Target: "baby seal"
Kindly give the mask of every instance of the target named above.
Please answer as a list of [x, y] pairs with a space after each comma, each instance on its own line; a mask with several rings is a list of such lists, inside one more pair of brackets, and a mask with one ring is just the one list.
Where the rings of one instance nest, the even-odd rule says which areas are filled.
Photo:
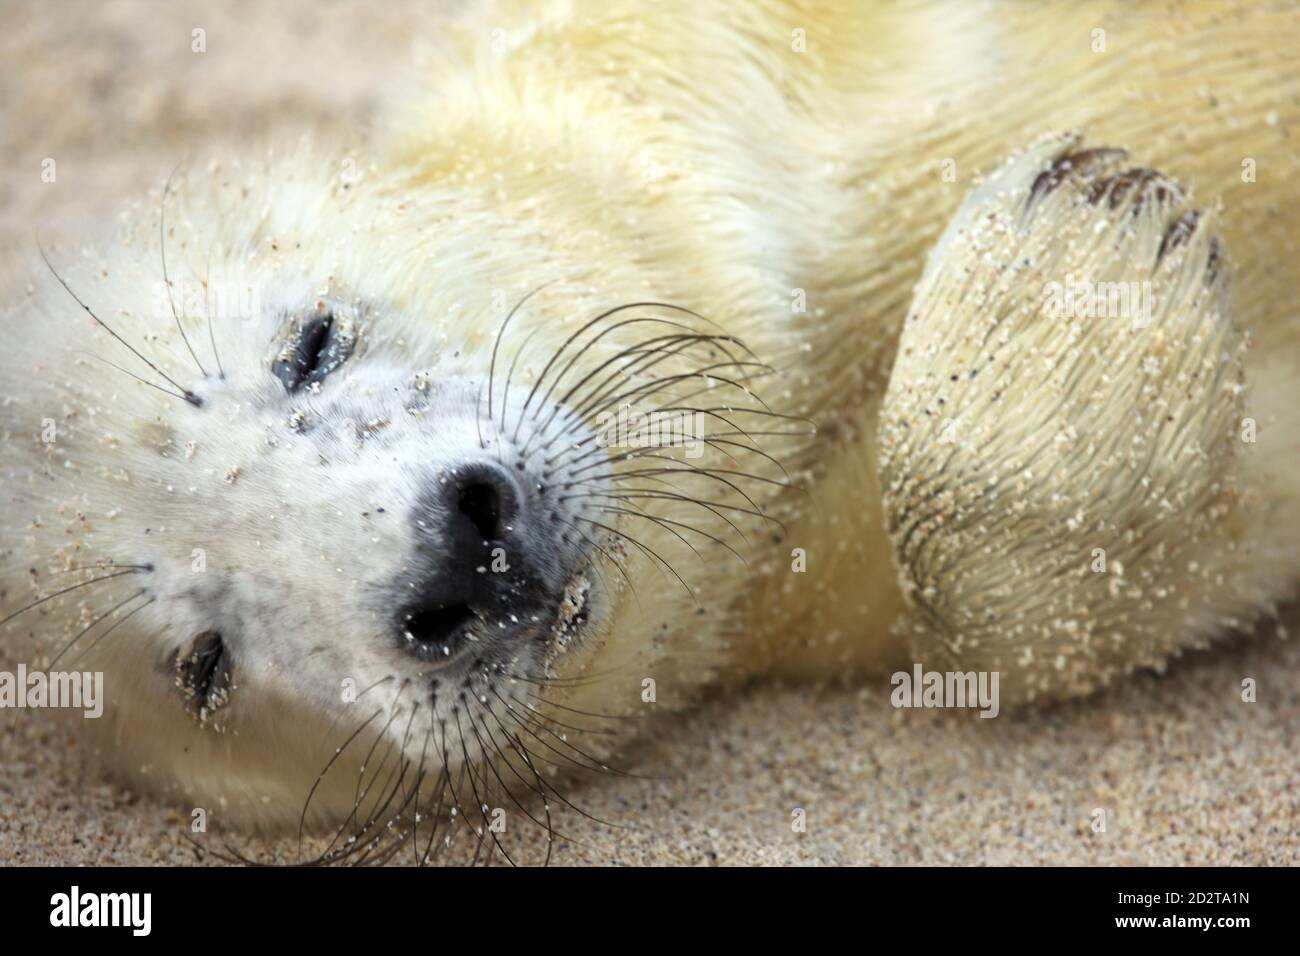
[[[85, 248], [51, 245], [3, 316], [3, 621], [9, 642], [34, 665], [105, 673], [105, 717], [88, 723], [118, 773], [231, 826], [332, 831], [325, 861], [383, 862], [410, 844], [426, 862], [459, 831], [483, 852], [502, 851], [501, 816], [535, 824], [552, 838], [558, 772], [602, 771], [647, 714], [688, 704], [707, 685], [758, 675], [867, 678], [908, 657], [933, 669], [997, 671], [1005, 703], [1078, 695], [1251, 623], [1290, 593], [1298, 574], [1297, 335], [1291, 291], [1298, 232], [1300, 80], [1286, 62], [1300, 40], [1294, 16], [1243, 5], [1228, 28], [1191, 9], [1161, 21], [1097, 3], [1002, 7], [994, 17], [962, 5], [761, 4], [740, 15], [730, 5], [672, 0], [649, 12], [613, 4], [479, 10], [450, 31], [423, 98], [394, 116], [360, 162], [324, 147], [188, 165]], [[1114, 40], [1108, 52], [1087, 42], [1100, 23]]]

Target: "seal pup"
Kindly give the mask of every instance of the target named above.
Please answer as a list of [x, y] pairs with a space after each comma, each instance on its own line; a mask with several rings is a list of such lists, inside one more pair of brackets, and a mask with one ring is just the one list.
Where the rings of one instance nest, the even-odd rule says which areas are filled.
[[[481, 844], [497, 843], [485, 792], [499, 788], [558, 804], [551, 770], [600, 770], [648, 704], [679, 707], [712, 682], [765, 673], [820, 677], [867, 673], [909, 656], [958, 668], [997, 668], [1012, 699], [1075, 695], [1255, 619], [1291, 590], [1295, 577], [1294, 330], [1286, 305], [1295, 211], [1293, 24], [1282, 13], [1246, 9], [1228, 25], [1195, 8], [1161, 23], [1085, 5], [1069, 12], [1011, 8], [996, 19], [934, 4], [885, 11], [762, 4], [740, 20], [720, 6], [675, 4], [649, 17], [615, 6], [476, 12], [452, 34], [423, 99], [398, 113], [364, 165], [307, 149], [254, 166], [190, 165], [114, 235], [74, 254], [56, 248], [5, 318], [5, 614], [11, 633], [43, 642], [49, 663], [104, 670], [110, 699], [100, 730], [121, 773], [248, 826], [338, 825], [355, 839], [334, 858], [375, 860], [424, 821], [468, 820]], [[1045, 300], [1074, 281], [1153, 285], [1154, 300], [1137, 314], [1052, 315]], [[1100, 54], [1080, 39], [1041, 69], [1038, 53], [1105, 22], [1114, 45]], [[970, 177], [1017, 155], [959, 207]], [[1086, 128], [1089, 138], [1038, 135], [1047, 126]], [[1159, 94], [1156, 119], [1134, 93]], [[1246, 183], [1246, 158], [1269, 175]], [[1263, 346], [1241, 355], [1244, 328]]]

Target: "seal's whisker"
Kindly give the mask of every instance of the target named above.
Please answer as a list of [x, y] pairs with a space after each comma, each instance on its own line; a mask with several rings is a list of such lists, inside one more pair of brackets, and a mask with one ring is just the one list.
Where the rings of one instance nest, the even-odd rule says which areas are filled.
[[714, 374], [717, 369], [734, 368], [738, 369], [749, 368], [769, 369], [771, 367], [759, 362], [743, 362], [732, 361], [714, 363], [695, 369], [655, 379], [649, 382], [640, 383], [631, 390], [617, 394], [605, 400], [600, 404], [585, 410], [589, 414], [613, 407], [623, 401], [642, 400], [680, 382], [696, 379], [719, 382], [736, 389], [746, 395], [762, 401], [756, 394], [731, 377]]
[[[743, 472], [732, 469], [709, 468], [696, 465], [688, 460], [643, 451], [638, 454], [631, 453], [611, 457], [610, 463], [626, 460], [647, 460], [668, 462], [673, 467], [663, 466], [640, 469], [635, 468], [622, 470], [603, 476], [603, 480], [615, 481], [667, 474], [689, 474], [719, 478], [726, 474], [783, 488], [790, 487], [787, 482], [750, 472]], [[561, 488], [578, 487], [588, 483], [588, 479], [576, 477], [560, 486]], [[572, 471], [575, 476], [590, 469], [584, 468]], [[729, 485], [739, 494], [744, 494], [737, 486]], [[761, 510], [756, 503], [750, 501], [756, 510]]]
[[593, 675], [585, 674], [569, 678], [548, 677], [544, 678], [533, 678], [520, 674], [511, 673], [507, 675], [511, 680], [543, 687], [555, 687], [561, 690], [570, 690], [594, 685], [613, 671], [611, 671], [601, 675]]
[[[584, 471], [608, 462], [614, 462], [638, 455], [642, 449], [636, 448], [617, 456], [606, 456], [607, 449], [594, 435], [568, 446], [555, 456], [547, 460], [548, 467], [555, 467], [562, 463], [571, 470]], [[722, 422], [734, 431], [715, 434], [737, 434], [747, 436], [766, 433], [746, 430], [712, 408], [680, 406], [662, 406], [651, 410], [649, 414], [672, 413], [702, 415]], [[719, 441], [708, 433], [688, 437], [715, 448], [720, 444], [730, 444], [768, 459], [785, 473], [785, 469], [778, 460], [758, 448], [737, 443]], [[577, 454], [579, 449], [593, 441], [597, 442], [583, 454]], [[723, 449], [717, 449], [734, 462], [735, 458]], [[596, 459], [581, 468], [575, 468], [589, 459]], [[796, 434], [791, 437], [804, 437]]]
[[[42, 572], [49, 576], [59, 575], [69, 573], [115, 569], [129, 569], [139, 571], [153, 570], [151, 566], [146, 564], [120, 564], [109, 559], [90, 565], [75, 566], [55, 569]], [[40, 575], [36, 568], [32, 568], [31, 573], [34, 578]]]
[[[406, 747], [410, 737], [411, 728], [419, 709], [419, 704], [417, 700], [412, 708], [398, 751], [398, 758], [376, 797], [374, 806], [368, 816], [366, 822], [355, 834], [357, 838], [373, 825], [384, 813], [400, 789], [406, 773], [410, 766], [410, 761], [406, 759]], [[388, 754], [392, 749], [391, 741], [383, 759], [375, 771], [375, 779], [377, 783], [379, 773], [387, 763]], [[387, 783], [393, 779], [396, 774], [397, 780], [390, 791]]]
[[217, 346], [210, 302], [210, 295], [212, 251], [216, 241], [214, 237], [209, 243], [202, 282], [204, 293], [204, 309], [210, 344], [214, 360], [217, 366], [219, 378], [224, 379], [225, 375]]
[[[569, 761], [572, 765], [591, 772], [608, 773], [623, 777], [641, 778], [641, 775], [614, 767], [584, 751], [550, 728], [526, 715], [521, 715], [511, 703], [503, 698], [494, 689], [493, 693], [506, 706], [506, 713], [540, 743], [559, 756]], [[540, 737], [536, 731], [542, 731], [582, 758], [590, 762], [591, 766], [584, 764], [553, 747]]]
[[177, 328], [186, 347], [199, 370], [202, 377], [207, 378], [208, 374], [199, 359], [189, 340], [180, 317], [176, 309], [167, 265], [166, 252], [166, 208], [173, 177], [180, 166], [179, 162], [169, 175], [164, 185], [159, 208], [159, 229], [160, 253], [163, 282], [171, 312]]
[[522, 721], [513, 713], [507, 703], [506, 710], [506, 715], [519, 724], [522, 729], [548, 750], [555, 754], [559, 761], [536, 751], [529, 750], [534, 759], [561, 770], [581, 769], [589, 772], [600, 773], [604, 772], [603, 768], [588, 766], [557, 750], [539, 737]]
[[[748, 501], [757, 516], [766, 517], [764, 510], [739, 487], [725, 477], [729, 475], [783, 489], [791, 488], [787, 482], [750, 472], [704, 467], [680, 459], [648, 453], [639, 457], [644, 460], [665, 461], [668, 465], [623, 470], [611, 475], [607, 480], [615, 482], [637, 479], [647, 479], [665, 475], [676, 475], [682, 478], [714, 481], [730, 488]], [[584, 482], [574, 482], [575, 487], [590, 486]]]
[[383, 713], [383, 708], [378, 708], [369, 718], [364, 721], [352, 732], [341, 746], [336, 749], [318, 775], [307, 795], [301, 811], [298, 832], [299, 852], [301, 853], [306, 818], [310, 804], [317, 790], [325, 777], [347, 748], [365, 729], [371, 722]]
[[[625, 488], [616, 486], [620, 494], [627, 494], [635, 498], [668, 498], [672, 500], [684, 500], [712, 511], [716, 509], [752, 516], [775, 525], [783, 531], [788, 530], [782, 521], [761, 508], [742, 491], [736, 492], [751, 504], [753, 508], [747, 508], [737, 504], [685, 495], [675, 492], [667, 492], [657, 489]], [[718, 477], [704, 473], [694, 473], [687, 469], [665, 469], [640, 471], [618, 476], [611, 480], [616, 482], [632, 479], [653, 479], [656, 474], [678, 474], [685, 478], [697, 477], [706, 479]]]
[[54, 267], [44, 249], [38, 243], [38, 251], [47, 267], [61, 286], [93, 320], [113, 338], [123, 345], [152, 370], [175, 388], [179, 394], [175, 396], [197, 407], [202, 404], [200, 399], [165, 373], [152, 361], [146, 357], [106, 323], [75, 293], [67, 282]]
[[[706, 384], [676, 397], [678, 401], [687, 401], [698, 395], [706, 393], [712, 393], [716, 391], [716, 386], [712, 384]], [[782, 375], [782, 369], [773, 366], [763, 371], [750, 373], [743, 378], [746, 383], [774, 375]], [[744, 394], [752, 394], [751, 390], [746, 386]], [[777, 416], [779, 413], [772, 411], [769, 413]]]
[[102, 363], [146, 386], [178, 399], [186, 401], [186, 396], [178, 392], [173, 391], [148, 380], [94, 353], [78, 349], [73, 353], [84, 355]]
[[[310, 863], [332, 865], [355, 857], [349, 865], [362, 865], [385, 839], [382, 833], [376, 837], [365, 839], [365, 835], [384, 813], [400, 791], [411, 762], [405, 758], [405, 738], [404, 739], [397, 763], [393, 767], [376, 797], [373, 809], [363, 822], [358, 816], [358, 809], [378, 781], [380, 772], [385, 765], [392, 749], [391, 740], [385, 755], [376, 769], [372, 782], [354, 803], [348, 818], [343, 822], [327, 847]], [[388, 829], [399, 817], [405, 805], [411, 798], [410, 793], [396, 811], [388, 819], [383, 829]], [[347, 842], [347, 846], [334, 850], [347, 826], [355, 824]], [[388, 784], [396, 773], [397, 780], [390, 789]], [[378, 740], [385, 736], [382, 731]], [[408, 718], [408, 732], [411, 723]], [[362, 778], [366, 774], [363, 767]], [[300, 852], [301, 856], [301, 836], [300, 832]]]
[[[676, 411], [685, 411], [695, 413], [708, 413], [718, 411], [725, 411], [735, 414], [750, 414], [788, 421], [805, 423], [815, 430], [817, 426], [813, 420], [802, 416], [781, 413], [765, 408], [757, 408], [729, 405], [723, 406], [700, 407], [685, 405], [687, 406], [662, 406], [654, 410], [659, 412]], [[814, 432], [776, 433], [783, 434], [793, 437], [806, 437]], [[690, 396], [682, 396], [677, 400], [683, 400]]]
[[84, 628], [80, 631], [61, 649], [47, 667], [52, 670], [65, 653], [69, 650], [94, 627], [128, 603], [147, 593], [147, 589], [140, 589], [95, 618]]
[[[628, 503], [638, 500], [659, 500], [678, 501], [698, 506], [710, 512], [724, 522], [744, 541], [748, 544], [748, 539], [741, 528], [730, 519], [714, 504], [689, 495], [653, 490], [638, 494], [639, 489], [620, 489], [619, 493], [593, 491], [564, 496], [558, 500], [600, 498]], [[746, 513], [767, 517], [756, 511], [752, 512], [747, 509], [738, 509]]]
[[626, 508], [610, 506], [601, 506], [600, 511], [609, 514], [623, 514], [648, 520], [664, 528], [681, 540], [703, 561], [703, 555], [683, 536], [673, 529], [682, 528], [703, 537], [727, 550], [749, 567], [749, 562], [739, 551], [722, 539], [687, 523], [651, 514], [630, 505]]
[[413, 861], [417, 866], [420, 862], [418, 847], [418, 840], [419, 826], [421, 821], [420, 814], [419, 792], [425, 776], [424, 766], [427, 754], [428, 746], [432, 731], [431, 727], [426, 729], [417, 771], [412, 812], [413, 816], [413, 823], [411, 831], [411, 846], [414, 857]]
[[698, 599], [691, 588], [674, 567], [655, 551], [649, 548], [635, 538], [622, 531], [616, 529], [590, 518], [580, 517], [577, 520], [590, 524], [631, 543], [644, 553], [651, 557], [662, 567], [668, 570], [698, 605]]
[[613, 714], [596, 712], [578, 709], [553, 701], [534, 691], [527, 691], [529, 695], [545, 704], [549, 707], [599, 719], [612, 720], [647, 720], [653, 718], [652, 714]]
[[613, 735], [619, 732], [608, 729], [584, 727], [564, 722], [536, 708], [514, 695], [510, 695], [509, 700], [514, 703], [518, 704], [526, 709], [537, 718], [561, 728], [585, 734], [598, 735]]
[[[494, 709], [486, 708], [488, 712], [498, 724], [511, 747], [520, 755], [534, 775], [539, 788], [544, 792], [549, 791], [558, 801], [583, 817], [601, 825], [619, 828], [623, 826], [596, 817], [581, 807], [573, 803], [551, 783], [545, 782], [532, 762], [536, 760], [564, 769], [566, 765], [557, 763], [534, 751], [525, 744], [517, 731], [513, 731], [506, 726]], [[549, 820], [549, 803], [544, 800], [544, 806]], [[508, 715], [510, 712], [509, 704], [503, 700]], [[591, 771], [596, 768], [583, 768]]]
[[[649, 376], [649, 371], [665, 361], [677, 356], [685, 355], [690, 348], [701, 345], [713, 345], [726, 355], [730, 361], [702, 368], [706, 370], [715, 367], [728, 367], [740, 369], [752, 367], [769, 368], [761, 363], [737, 360], [720, 342], [731, 342], [744, 347], [739, 340], [729, 336], [695, 335], [682, 335], [680, 345], [669, 348], [656, 348], [608, 376], [575, 410], [576, 415], [586, 416], [625, 399], [637, 396], [652, 386], [673, 384], [702, 376], [698, 370], [664, 378]], [[624, 382], [632, 382], [637, 375], [646, 380], [636, 382], [631, 390], [610, 397], [610, 393]], [[637, 368], [636, 361], [646, 363]], [[742, 388], [742, 393], [751, 394], [748, 390]]]
[[[594, 326], [615, 315], [633, 309], [659, 307], [695, 315], [688, 310], [664, 303], [652, 302], [634, 302], [614, 307], [588, 321], [573, 333], [559, 346], [545, 365], [541, 374], [529, 394], [520, 413], [521, 417], [530, 405], [540, 385], [546, 380], [550, 370], [573, 343]], [[556, 379], [552, 381], [539, 406], [544, 407], [549, 401], [559, 383], [572, 365], [571, 360]], [[666, 323], [670, 320], [659, 320]]]
[[[568, 421], [564, 427], [539, 448], [539, 453], [548, 449], [560, 438], [569, 433], [582, 424], [584, 418], [582, 410], [569, 402], [573, 394], [607, 366], [622, 358], [629, 359], [625, 365], [611, 372], [595, 386], [597, 393], [611, 383], [617, 388], [617, 382], [627, 380], [636, 361], [644, 361], [658, 353], [677, 354], [681, 349], [673, 351], [664, 348], [646, 349], [645, 346], [662, 341], [676, 342], [697, 337], [680, 333], [668, 335], [657, 336], [617, 352], [592, 370], [553, 405], [549, 415], [529, 436], [521, 451], [526, 452], [535, 437], [547, 434], [554, 419], [562, 414]], [[628, 320], [630, 321], [653, 321], [646, 319]], [[690, 343], [686, 341], [681, 348], [687, 347]], [[548, 397], [539, 408], [544, 407]]]
[[[453, 821], [457, 816], [464, 826], [468, 827], [478, 842], [471, 865], [475, 864], [482, 849], [485, 838], [481, 832], [476, 831], [470, 823], [464, 810], [458, 789], [456, 784], [452, 784], [449, 779], [449, 786], [453, 805], [450, 811]], [[446, 720], [442, 717], [437, 724], [439, 731], [438, 747], [442, 757], [444, 767], [451, 767], [450, 755], [446, 743]], [[458, 777], [463, 785], [466, 769], [463, 763], [459, 769]], [[451, 835], [451, 825], [449, 824], [445, 840], [449, 843]]]
[[88, 656], [98, 644], [108, 637], [111, 633], [137, 613], [156, 601], [155, 596], [150, 598], [131, 610], [112, 624], [89, 644], [78, 653], [74, 663]]
[[[589, 373], [553, 405], [550, 416], [534, 433], [545, 432], [561, 408], [571, 408], [569, 401], [574, 392], [607, 365], [629, 354], [633, 358], [621, 368], [613, 371], [598, 387], [598, 392], [610, 381], [617, 382], [628, 378], [637, 362], [645, 362], [656, 354], [663, 353], [650, 367], [682, 351], [701, 340], [715, 340], [719, 337], [700, 335], [683, 323], [658, 317], [638, 317], [618, 322], [603, 330], [574, 354], [553, 382], [533, 415], [534, 420], [550, 401], [555, 389], [576, 363], [605, 335], [627, 326], [642, 323], [664, 325], [688, 331], [651, 338], [618, 352]], [[647, 351], [644, 347], [659, 340], [684, 340], [680, 348], [673, 350], [658, 348]], [[611, 312], [599, 317], [580, 329], [564, 343], [551, 360], [555, 361], [574, 339]], [[573, 409], [574, 416], [580, 420], [585, 413], [582, 407]], [[522, 410], [515, 431], [516, 437], [523, 418]]]
[[[520, 357], [526, 350], [529, 342], [543, 329], [539, 326], [530, 331], [513, 355], [507, 373], [503, 387], [503, 396], [508, 396], [515, 369]], [[505, 398], [503, 398], [502, 432], [505, 430], [505, 413], [504, 404]], [[517, 440], [517, 428], [515, 437]]]
[[111, 574], [103, 575], [62, 589], [40, 598], [11, 613], [0, 621], [0, 628], [21, 615], [60, 596], [106, 581], [131, 574], [144, 573], [133, 569], [125, 569]]
[[485, 773], [483, 776], [484, 790], [481, 795], [475, 780], [474, 761], [471, 761], [461, 725], [459, 709], [453, 710], [462, 756], [463, 764], [468, 770], [469, 784], [485, 829], [498, 850], [512, 867], [517, 865], [500, 840], [488, 816], [488, 805], [486, 797], [490, 791]]
[[[350, 865], [357, 867], [371, 864], [372, 858], [388, 858], [405, 843], [405, 833], [399, 830], [394, 836], [389, 836], [394, 827], [401, 823], [402, 816], [412, 799], [411, 793], [403, 790], [402, 785], [412, 764], [402, 756], [389, 774], [389, 781], [396, 774], [397, 778], [390, 788], [386, 782], [379, 796], [383, 798], [382, 803], [376, 798], [376, 807], [367, 820], [366, 824], [357, 831], [353, 839], [364, 849]], [[389, 815], [387, 810], [399, 793], [404, 793], [403, 799]], [[361, 840], [362, 836], [374, 826], [377, 834], [368, 840]], [[388, 847], [383, 846], [386, 839], [390, 840]], [[384, 819], [382, 825], [377, 826], [382, 816]]]
[[[393, 711], [388, 720], [380, 730], [363, 760], [358, 771], [356, 787], [351, 811], [340, 832], [351, 823], [358, 823], [362, 805], [378, 781], [378, 777], [393, 750], [393, 743], [386, 733], [399, 713], [394, 705]], [[362, 790], [366, 778], [370, 773], [371, 762], [375, 751], [381, 741], [387, 741], [379, 764], [374, 769], [374, 779]]]
[[400, 852], [406, 844], [408, 835], [414, 832], [414, 826], [408, 830], [399, 826], [402, 822], [402, 815], [410, 801], [409, 793], [384, 826], [384, 833], [374, 838], [365, 853], [351, 864], [355, 867], [364, 866], [383, 867]]
[[[557, 829], [553, 824], [549, 797], [554, 796], [561, 803], [580, 815], [601, 825], [618, 826], [598, 819], [575, 804], [559, 791], [553, 783], [545, 783], [532, 765], [527, 748], [512, 734], [500, 725], [509, 747], [523, 761], [536, 780], [532, 784], [515, 769], [514, 764], [484, 721], [483, 729], [489, 736], [493, 747], [503, 762], [530, 793], [541, 799], [546, 822], [540, 821], [519, 801], [514, 802], [530, 821], [547, 833], [547, 852], [544, 865], [549, 864], [556, 839], [590, 850], [597, 849], [588, 843]], [[478, 705], [491, 713], [492, 709], [482, 702]], [[510, 789], [502, 780], [502, 785], [510, 795]]]
[[439, 825], [442, 821], [446, 806], [444, 798], [450, 783], [450, 773], [444, 763], [439, 774], [437, 787], [431, 807], [436, 808], [431, 810], [428, 816], [432, 823], [428, 839], [425, 844], [423, 852], [419, 854], [420, 866], [427, 865], [436, 854], [441, 851], [443, 845], [439, 845], [439, 851], [433, 851], [433, 845], [437, 837]]
[[[602, 545], [586, 535], [573, 521], [562, 520], [562, 526], [571, 529], [589, 545], [597, 551], [619, 571], [638, 605], [640, 605], [639, 596], [630, 576], [620, 561], [616, 558]], [[594, 564], [590, 565], [595, 568]]]
[[[734, 337], [711, 335], [689, 331], [655, 336], [638, 342], [618, 351], [592, 370], [558, 399], [555, 408], [573, 409], [574, 414], [581, 415], [573, 401], [576, 394], [607, 367], [620, 359], [628, 358], [628, 363], [612, 371], [593, 385], [584, 401], [596, 401], [609, 384], [629, 379], [634, 371], [638, 374], [644, 374], [648, 367], [636, 368], [637, 362], [649, 362], [652, 368], [660, 362], [679, 354], [696, 344], [729, 341], [739, 343]], [[732, 358], [731, 354], [720, 344], [718, 348]], [[690, 328], [680, 323], [669, 323], [677, 327]], [[634, 321], [651, 321], [646, 319], [641, 319], [619, 324], [624, 325]], [[670, 343], [681, 347], [668, 348]]]
[[[488, 764], [505, 795], [533, 824], [546, 833], [547, 847], [546, 863], [549, 863], [553, 845], [556, 837], [571, 842], [577, 841], [556, 831], [551, 821], [545, 791], [537, 788], [520, 773], [496, 740], [489, 727], [484, 722], [483, 731], [488, 736], [492, 749], [500, 760], [520, 782], [526, 789], [541, 797], [546, 813], [546, 820], [540, 820], [515, 797], [513, 790], [500, 775], [495, 766], [496, 760], [489, 760]], [[486, 752], [487, 746], [478, 731], [478, 723], [471, 712], [466, 714], [480, 747]], [[477, 702], [481, 708], [489, 709], [485, 703]]]
[[[489, 364], [488, 384], [487, 388], [488, 404], [487, 414], [489, 421], [493, 420], [493, 399], [496, 359], [503, 336], [510, 323], [523, 305], [536, 294], [557, 280], [551, 280], [538, 286], [523, 296], [508, 313], [498, 330], [494, 343]], [[502, 429], [505, 429], [505, 403], [508, 396], [503, 395], [502, 407]]]

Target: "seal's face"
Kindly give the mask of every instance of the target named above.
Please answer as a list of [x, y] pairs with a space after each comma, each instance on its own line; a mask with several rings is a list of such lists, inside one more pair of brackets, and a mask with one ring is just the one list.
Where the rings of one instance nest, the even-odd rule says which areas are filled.
[[[438, 258], [391, 223], [346, 229], [334, 216], [302, 223], [291, 200], [280, 193], [280, 217], [255, 239], [211, 248], [198, 226], [240, 217], [193, 214], [194, 231], [158, 226], [174, 254], [171, 279], [136, 233], [99, 269], [59, 264], [12, 324], [0, 364], [32, 382], [30, 395], [8, 408], [8, 431], [31, 438], [5, 444], [8, 591], [1, 611], [79, 669], [103, 670], [113, 758], [201, 806], [220, 805], [228, 817], [270, 825], [348, 820], [388, 757], [402, 799], [479, 805], [465, 786], [551, 791], [536, 777], [550, 768], [599, 770], [627, 717], [664, 690], [690, 687], [725, 647], [706, 611], [721, 610], [745, 571], [743, 548], [775, 527], [759, 502], [786, 487], [783, 467], [758, 441], [801, 425], [766, 407], [749, 382], [775, 373], [717, 323], [674, 304], [626, 298], [569, 278], [534, 287], [560, 270], [528, 259], [512, 273], [490, 256]], [[366, 234], [365, 256], [329, 267], [345, 238]], [[34, 437], [44, 416], [53, 416], [52, 440]], [[430, 260], [456, 265], [421, 273]]]
[[[147, 509], [149, 528], [122, 552], [121, 562], [146, 568], [150, 620], [163, 643], [156, 664], [179, 693], [176, 701], [210, 729], [235, 731], [273, 711], [277, 720], [328, 723], [358, 700], [384, 708], [390, 734], [405, 748], [428, 740], [429, 757], [457, 765], [486, 746], [489, 730], [524, 688], [544, 682], [550, 665], [580, 638], [597, 603], [587, 566], [594, 547], [591, 504], [605, 485], [606, 455], [584, 424], [540, 393], [492, 382], [463, 376], [431, 374], [385, 341], [382, 313], [338, 299], [310, 297], [296, 307], [276, 305], [236, 350], [228, 349], [222, 372], [188, 384], [195, 401], [170, 405]], [[237, 360], [261, 350], [261, 361]]]

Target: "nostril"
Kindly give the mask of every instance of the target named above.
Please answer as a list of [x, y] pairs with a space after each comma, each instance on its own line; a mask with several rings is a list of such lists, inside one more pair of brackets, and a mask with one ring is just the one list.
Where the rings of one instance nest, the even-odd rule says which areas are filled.
[[467, 545], [471, 534], [481, 543], [502, 540], [510, 530], [519, 507], [519, 499], [513, 479], [502, 469], [491, 463], [478, 463], [463, 468], [456, 473], [448, 503], [452, 511], [452, 524], [460, 526], [460, 540]]
[[449, 658], [468, 637], [469, 631], [475, 617], [474, 611], [469, 605], [462, 603], [445, 604], [433, 603], [426, 606], [413, 608], [402, 615], [400, 629], [404, 638], [417, 653], [435, 658]]
[[488, 481], [477, 480], [461, 486], [457, 498], [457, 509], [472, 523], [484, 540], [492, 540], [501, 538], [502, 497], [497, 487]]

